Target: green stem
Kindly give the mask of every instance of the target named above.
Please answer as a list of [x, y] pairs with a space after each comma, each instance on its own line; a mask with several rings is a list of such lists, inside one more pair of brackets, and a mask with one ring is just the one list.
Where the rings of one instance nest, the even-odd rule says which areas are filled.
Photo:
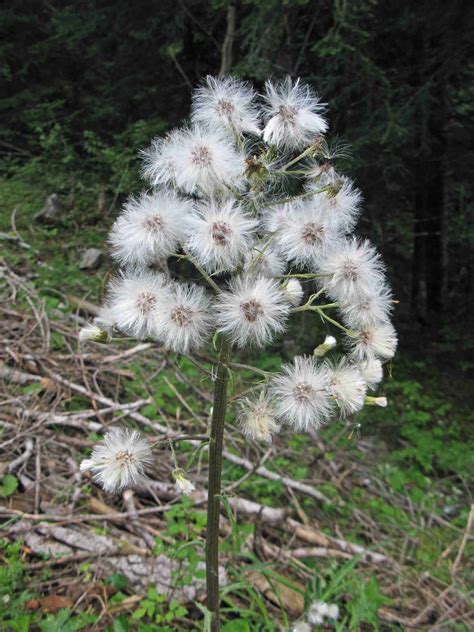
[[231, 345], [227, 339], [223, 337], [217, 368], [217, 374], [215, 382], [209, 449], [208, 500], [207, 513], [206, 552], [206, 570], [207, 608], [211, 614], [211, 632], [218, 632], [220, 628], [219, 617], [219, 607], [220, 603], [218, 567], [219, 555], [219, 527], [222, 457], [225, 417], [227, 402], [228, 368], [227, 366], [230, 359]]

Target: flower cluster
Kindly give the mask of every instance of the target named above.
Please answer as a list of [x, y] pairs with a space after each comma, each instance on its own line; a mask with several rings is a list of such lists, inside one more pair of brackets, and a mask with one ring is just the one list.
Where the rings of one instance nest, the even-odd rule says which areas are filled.
[[[191, 354], [209, 343], [217, 332], [237, 348], [262, 348], [284, 332], [292, 312], [313, 311], [330, 327], [336, 326], [345, 333], [341, 346], [331, 335], [309, 355], [299, 356], [265, 381], [257, 395], [240, 401], [239, 421], [242, 431], [253, 440], [269, 441], [284, 423], [296, 431], [315, 430], [335, 416], [356, 414], [367, 401], [367, 392], [377, 387], [383, 376], [382, 363], [393, 358], [398, 340], [390, 319], [393, 302], [380, 256], [370, 242], [352, 235], [361, 211], [362, 195], [351, 180], [336, 170], [337, 151], [332, 151], [323, 136], [328, 128], [324, 105], [308, 86], [288, 78], [280, 82], [266, 82], [264, 94], [258, 96], [250, 85], [232, 78], [207, 78], [194, 94], [189, 124], [153, 141], [143, 153], [143, 175], [150, 188], [127, 201], [112, 228], [109, 239], [112, 255], [121, 269], [108, 288], [102, 313], [94, 326], [82, 334], [82, 340], [108, 341], [113, 331], [138, 339], [154, 340], [172, 352]], [[86, 463], [109, 489], [132, 483], [142, 473], [116, 457], [117, 435]], [[370, 402], [383, 405], [383, 398], [372, 397]], [[184, 476], [178, 475], [177, 485], [183, 487]], [[333, 347], [345, 352], [334, 357]], [[132, 449], [136, 464], [141, 456]], [[132, 448], [136, 439], [127, 437]]]

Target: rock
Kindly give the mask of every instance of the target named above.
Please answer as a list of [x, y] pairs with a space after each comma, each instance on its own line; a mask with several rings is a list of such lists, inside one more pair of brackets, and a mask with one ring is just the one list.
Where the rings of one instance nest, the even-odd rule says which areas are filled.
[[50, 224], [60, 224], [66, 211], [66, 210], [57, 194], [53, 193], [47, 198], [43, 208], [35, 217], [35, 221]]
[[96, 248], [89, 248], [84, 251], [81, 260], [79, 264], [79, 268], [83, 270], [93, 270], [97, 269], [100, 265], [102, 261], [103, 257], [103, 252]]

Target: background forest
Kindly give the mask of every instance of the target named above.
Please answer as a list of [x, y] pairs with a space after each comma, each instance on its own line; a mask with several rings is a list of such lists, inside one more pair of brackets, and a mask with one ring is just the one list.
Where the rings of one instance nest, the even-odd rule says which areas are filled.
[[[228, 71], [261, 87], [267, 77], [302, 76], [329, 105], [330, 135], [351, 148], [342, 166], [364, 193], [365, 207], [357, 232], [370, 238], [384, 257], [397, 302], [395, 320], [401, 347], [384, 390], [391, 402], [387, 410], [365, 410], [355, 424], [323, 429], [320, 445], [302, 439], [267, 457], [266, 467], [301, 481], [316, 481], [325, 495], [344, 503], [326, 510], [309, 497], [296, 498], [298, 520], [315, 522], [328, 534], [340, 529], [350, 541], [375, 543], [382, 554], [402, 556], [400, 580], [363, 566], [354, 576], [355, 558], [313, 559], [309, 563], [277, 561], [264, 591], [255, 579], [237, 575], [231, 560], [227, 630], [277, 630], [302, 614], [302, 608], [292, 613], [287, 593], [296, 581], [307, 605], [315, 596], [338, 602], [343, 612], [339, 630], [406, 629], [469, 630], [468, 554], [473, 541], [466, 535], [472, 501], [470, 457], [474, 439], [472, 428], [473, 273], [474, 5], [467, 0], [402, 0], [172, 0], [114, 0], [13, 0], [0, 8], [1, 56], [0, 137], [0, 291], [5, 292], [0, 352], [5, 389], [2, 444], [0, 495], [10, 510], [1, 541], [3, 559], [0, 628], [8, 630], [152, 630], [197, 629], [198, 609], [164, 603], [160, 594], [132, 589], [128, 575], [117, 570], [104, 579], [90, 570], [88, 556], [61, 569], [62, 577], [99, 585], [106, 614], [90, 600], [72, 596], [52, 571], [40, 575], [32, 543], [10, 535], [19, 513], [39, 514], [41, 500], [22, 478], [35, 470], [34, 458], [10, 469], [11, 461], [22, 452], [21, 444], [10, 442], [12, 421], [20, 407], [48, 410], [52, 397], [40, 382], [13, 380], [12, 369], [36, 374], [22, 344], [36, 334], [26, 326], [42, 307], [51, 324], [51, 370], [74, 382], [72, 331], [88, 309], [77, 302], [86, 300], [91, 314], [114, 267], [104, 249], [105, 236], [127, 194], [141, 189], [139, 152], [152, 138], [179, 124], [189, 111], [191, 90], [205, 75]], [[144, 388], [140, 381], [152, 358], [126, 360], [121, 364], [124, 401], [154, 396], [143, 412], [149, 418], [176, 417], [175, 383], [187, 384], [192, 409], [201, 405], [193, 389], [201, 387], [191, 365], [166, 365], [164, 382], [151, 377]], [[202, 515], [184, 499], [158, 527], [153, 555], [180, 549], [178, 542], [200, 537]], [[224, 472], [228, 482], [245, 479], [237, 493], [265, 505], [283, 507], [296, 500], [282, 482], [246, 477], [244, 464], [233, 461]], [[303, 321], [290, 340], [280, 341], [261, 363], [265, 370], [278, 363], [290, 345], [310, 352], [327, 330], [314, 331]], [[250, 517], [240, 516], [237, 533], [230, 518], [229, 561], [255, 528]], [[272, 556], [253, 547], [250, 572], [259, 573]], [[95, 437], [82, 434], [68, 445], [84, 455]], [[90, 268], [81, 258], [90, 247], [105, 251]], [[69, 503], [69, 493], [55, 487], [47, 502]], [[78, 411], [84, 403], [83, 394], [56, 405]], [[41, 599], [51, 591], [64, 600], [45, 608]], [[191, 566], [200, 560], [187, 550], [184, 558]], [[271, 546], [284, 545], [274, 533]], [[90, 529], [105, 534], [102, 522]], [[62, 453], [51, 446], [53, 462]], [[100, 501], [112, 506], [115, 500], [101, 496]], [[43, 477], [53, 476], [43, 464]]]

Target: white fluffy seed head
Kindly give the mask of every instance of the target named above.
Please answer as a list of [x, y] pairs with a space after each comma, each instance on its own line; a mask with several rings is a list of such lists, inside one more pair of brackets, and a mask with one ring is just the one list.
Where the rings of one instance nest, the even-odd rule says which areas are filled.
[[135, 486], [144, 479], [146, 470], [152, 462], [152, 455], [149, 442], [135, 430], [115, 428], [106, 433], [102, 443], [94, 447], [90, 458], [82, 461], [80, 467], [81, 471], [89, 470], [93, 472], [94, 478], [107, 492], [116, 492], [128, 487]]
[[144, 174], [154, 186], [161, 185], [174, 185], [186, 193], [191, 194], [210, 196], [228, 188], [241, 189], [244, 185], [244, 174], [245, 164], [243, 155], [238, 153], [229, 137], [215, 130], [206, 129], [201, 126], [195, 126], [175, 131], [163, 140], [155, 140], [149, 149], [144, 152], [145, 161]]
[[390, 321], [390, 315], [393, 307], [392, 292], [385, 283], [377, 284], [374, 282], [366, 294], [361, 293], [350, 300], [343, 301], [338, 305], [344, 322], [349, 328], [360, 330], [377, 323], [386, 323]]
[[253, 276], [275, 277], [281, 275], [285, 272], [287, 266], [286, 261], [276, 249], [266, 244], [256, 243], [250, 252], [246, 254], [243, 270], [246, 275]]
[[327, 123], [322, 114], [324, 107], [308, 85], [300, 83], [299, 79], [294, 82], [288, 77], [283, 81], [274, 85], [270, 80], [266, 82], [265, 101], [265, 108], [266, 124], [263, 134], [264, 141], [287, 150], [297, 150], [316, 142], [319, 136], [327, 130]]
[[328, 362], [326, 365], [330, 374], [329, 381], [329, 390], [335, 399], [343, 417], [357, 412], [362, 409], [365, 399], [367, 388], [365, 381], [361, 372], [357, 366], [348, 362], [347, 358], [343, 358], [336, 364]]
[[211, 303], [203, 287], [194, 284], [174, 283], [169, 285], [157, 310], [155, 320], [155, 335], [164, 345], [168, 349], [180, 353], [185, 353], [200, 348], [209, 337], [214, 322], [211, 310]]
[[260, 136], [259, 119], [259, 112], [254, 103], [255, 93], [248, 84], [231, 77], [227, 77], [220, 79], [208, 76], [205, 81], [194, 93], [191, 116], [194, 123], [201, 124], [212, 129], [223, 128], [240, 133], [248, 132]]
[[302, 302], [304, 295], [304, 291], [303, 287], [301, 283], [298, 279], [294, 278], [290, 278], [284, 286], [284, 290], [287, 297], [291, 305], [294, 307], [298, 306]]
[[366, 383], [369, 389], [372, 390], [382, 381], [383, 377], [383, 366], [381, 361], [377, 358], [368, 358], [359, 363], [359, 368]]
[[294, 207], [290, 222], [283, 223], [281, 228], [274, 235], [274, 244], [288, 260], [298, 265], [313, 266], [325, 256], [327, 252], [337, 244], [339, 237], [337, 224], [333, 221], [324, 204], [319, 204], [314, 200], [304, 200]]
[[317, 191], [325, 187], [330, 187], [327, 191], [319, 193], [314, 196], [316, 200], [322, 199], [327, 207], [332, 218], [337, 225], [341, 232], [346, 233], [351, 232], [354, 228], [361, 211], [362, 195], [360, 191], [354, 187], [353, 182], [348, 178], [344, 176], [340, 176], [328, 177], [327, 174], [321, 174], [320, 178], [309, 182], [306, 188], [309, 191]]
[[274, 233], [283, 232], [291, 223], [298, 207], [297, 203], [290, 203], [286, 203], [272, 206], [262, 214], [262, 229], [267, 232], [272, 234]]
[[229, 291], [223, 292], [218, 298], [216, 304], [216, 315], [219, 331], [229, 336], [232, 341], [240, 347], [248, 345], [263, 346], [269, 343], [274, 335], [284, 331], [289, 311], [289, 305], [277, 282], [269, 278], [243, 276], [232, 280], [229, 287]]
[[183, 229], [186, 224], [186, 218], [192, 209], [191, 201], [180, 198], [171, 191], [148, 194], [144, 193], [138, 198], [130, 198], [125, 205], [123, 210], [112, 227], [109, 239], [112, 249], [112, 255], [123, 267], [134, 266], [146, 266], [161, 259], [165, 259], [176, 252], [179, 243], [184, 237]]
[[324, 422], [328, 420], [333, 410], [334, 401], [329, 392], [329, 383], [330, 375], [326, 366], [317, 364], [314, 358], [297, 356], [291, 364], [284, 365], [280, 374], [272, 380], [271, 393], [275, 400], [275, 408], [279, 417], [286, 422], [296, 430], [318, 429]]
[[379, 358], [383, 360], [390, 360], [395, 354], [398, 342], [396, 331], [391, 323], [377, 324], [371, 325], [358, 332], [355, 338], [350, 339], [353, 351], [352, 352], [357, 361], [361, 361], [366, 359]]
[[271, 401], [267, 395], [262, 391], [258, 397], [250, 399], [246, 398], [239, 400], [240, 409], [238, 417], [239, 424], [242, 431], [245, 435], [253, 440], [262, 441], [270, 443], [274, 434], [279, 431], [279, 425], [275, 417], [275, 413]]
[[378, 254], [373, 246], [367, 240], [359, 241], [354, 237], [349, 239], [342, 239], [334, 244], [323, 259], [318, 261], [318, 271], [324, 276], [323, 283], [329, 296], [341, 304], [351, 304], [373, 294], [378, 288], [384, 284], [384, 267]]
[[157, 339], [157, 317], [160, 307], [168, 292], [167, 283], [164, 275], [141, 271], [125, 273], [113, 280], [109, 286], [105, 305], [108, 317], [119, 331], [134, 338], [141, 339], [148, 337]]
[[238, 267], [245, 257], [249, 256], [255, 239], [254, 234], [259, 223], [242, 209], [237, 202], [231, 200], [222, 202], [211, 201], [201, 203], [193, 214], [186, 219], [186, 231], [187, 235], [186, 248], [202, 266], [210, 273], [218, 271], [233, 271]]

